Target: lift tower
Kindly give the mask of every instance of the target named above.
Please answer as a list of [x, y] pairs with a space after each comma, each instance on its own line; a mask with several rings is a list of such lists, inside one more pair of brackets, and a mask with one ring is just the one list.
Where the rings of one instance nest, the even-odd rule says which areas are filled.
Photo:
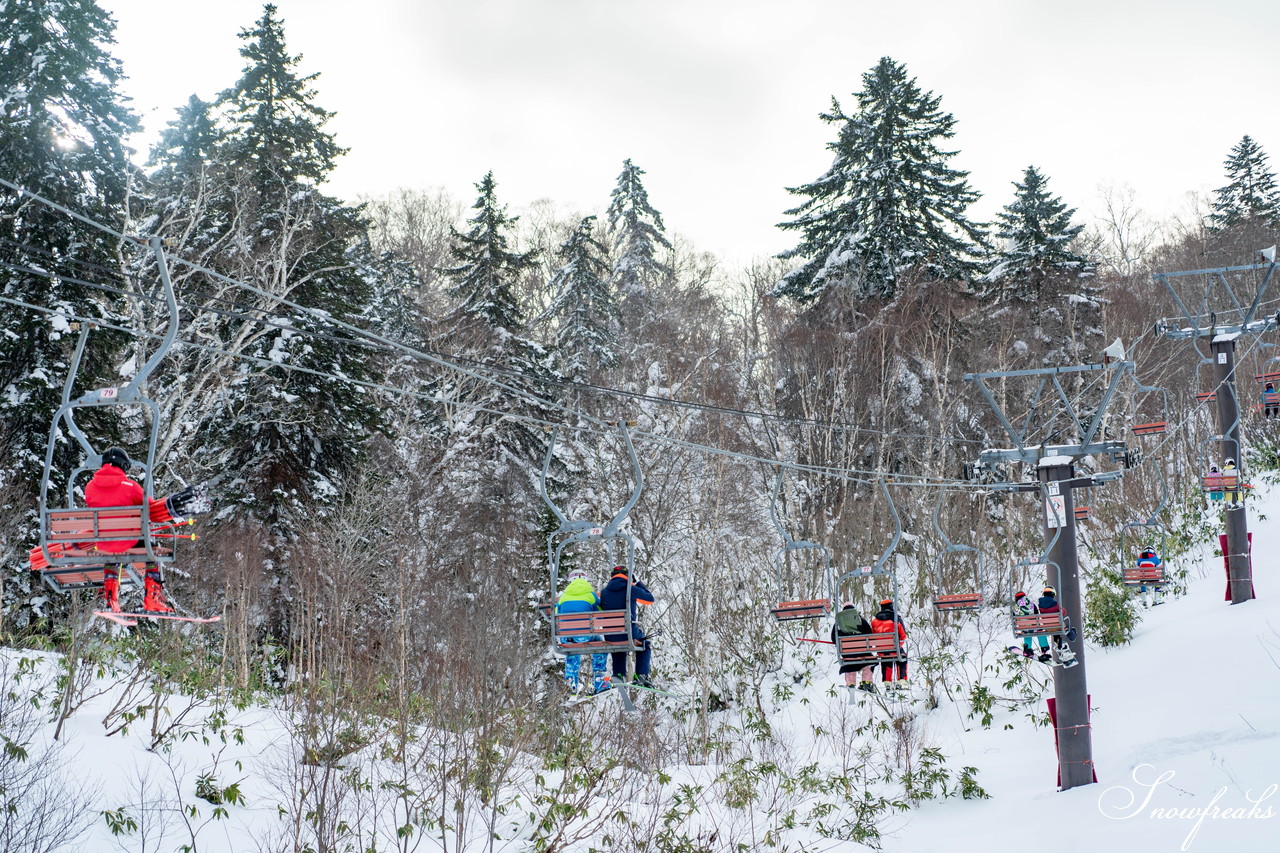
[[[1104, 439], [1103, 430], [1107, 408], [1124, 376], [1134, 374], [1133, 361], [1014, 371], [967, 374], [963, 378], [976, 385], [1014, 446], [982, 450], [975, 466], [993, 472], [1004, 462], [1020, 462], [1037, 470], [1037, 482], [1008, 482], [989, 484], [990, 489], [1040, 492], [1043, 504], [1045, 564], [1057, 566], [1056, 588], [1066, 627], [1075, 627], [1074, 640], [1069, 633], [1061, 638], [1074, 654], [1075, 666], [1054, 666], [1055, 718], [1061, 791], [1094, 782], [1084, 650], [1081, 633], [1083, 606], [1077, 559], [1073, 489], [1100, 484], [1123, 475], [1119, 470], [1087, 477], [1074, 477], [1075, 462], [1089, 455], [1102, 455], [1114, 461], [1130, 459], [1125, 442]], [[1086, 408], [1082, 401], [1073, 399], [1062, 385], [1063, 377], [1097, 371], [1111, 373], [1095, 405]], [[1033, 389], [1029, 396], [1011, 395], [1027, 407], [1025, 416], [1010, 418], [997, 401], [988, 384], [990, 380], [1031, 382]], [[1058, 440], [1074, 436], [1074, 442]]]
[[[1276, 269], [1276, 248], [1260, 252], [1266, 262], [1260, 264], [1152, 274], [1168, 291], [1182, 316], [1159, 320], [1155, 329], [1164, 338], [1189, 340], [1204, 364], [1212, 364], [1218, 433], [1209, 440], [1219, 443], [1220, 462], [1228, 458], [1234, 459], [1239, 469], [1239, 485], [1243, 484], [1244, 468], [1242, 454], [1241, 420], [1235, 370], [1236, 341], [1245, 334], [1259, 335], [1275, 329], [1280, 322], [1280, 312], [1260, 316], [1260, 304]], [[1254, 597], [1246, 505], [1242, 500], [1238, 506], [1226, 512], [1224, 520], [1229, 599], [1232, 605], [1250, 600]], [[1194, 295], [1198, 302], [1196, 313], [1188, 309], [1187, 295]], [[1199, 341], [1209, 340], [1210, 356], [1203, 355]]]

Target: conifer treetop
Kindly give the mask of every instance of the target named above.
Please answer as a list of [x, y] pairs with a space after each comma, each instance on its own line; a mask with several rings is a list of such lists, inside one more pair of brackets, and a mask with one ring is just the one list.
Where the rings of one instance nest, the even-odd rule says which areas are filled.
[[1033, 165], [1024, 170], [1022, 182], [1014, 181], [1015, 198], [997, 214], [994, 232], [997, 242], [997, 249], [991, 270], [986, 279], [990, 281], [1035, 279], [1037, 283], [1050, 273], [1072, 271], [1084, 273], [1091, 269], [1088, 261], [1070, 250], [1070, 244], [1083, 230], [1084, 225], [1071, 225], [1076, 209], [1067, 207], [1063, 201], [1049, 192], [1047, 178]]
[[778, 227], [801, 232], [801, 242], [778, 257], [803, 259], [801, 265], [782, 279], [773, 292], [805, 303], [814, 299], [833, 286], [851, 286], [860, 298], [892, 296], [901, 275], [915, 269], [934, 277], [966, 277], [977, 271], [976, 256], [986, 245], [982, 227], [969, 221], [964, 212], [980, 195], [967, 185], [967, 172], [952, 169], [946, 164], [957, 152], [940, 147], [942, 142], [954, 136], [955, 118], [940, 109], [940, 97], [921, 90], [903, 65], [886, 56], [863, 76], [863, 89], [855, 95], [859, 110], [849, 115], [833, 97], [831, 111], [820, 115], [821, 120], [837, 126], [837, 139], [827, 145], [834, 155], [831, 167], [814, 182], [787, 190], [806, 200], [785, 213], [793, 218]]
[[1269, 225], [1280, 223], [1280, 191], [1277, 187], [1275, 175], [1267, 165], [1268, 157], [1259, 144], [1246, 134], [1232, 149], [1224, 164], [1229, 183], [1215, 191], [1213, 211], [1208, 217], [1210, 227], [1219, 230], [1249, 222], [1259, 222]]
[[274, 185], [323, 182], [336, 164], [337, 157], [346, 152], [322, 128], [334, 114], [314, 104], [316, 92], [310, 85], [320, 74], [301, 76], [295, 71], [302, 56], [289, 54], [286, 46], [282, 19], [278, 18], [276, 5], [266, 4], [263, 16], [252, 28], [240, 31], [244, 43], [239, 52], [248, 61], [237, 84], [223, 93], [220, 99], [238, 130], [234, 145], [236, 162], [254, 167], [256, 185], [262, 188]]
[[477, 214], [467, 220], [471, 227], [465, 233], [453, 232], [456, 243], [451, 249], [451, 256], [458, 264], [443, 271], [454, 283], [446, 292], [459, 302], [454, 315], [463, 320], [481, 320], [490, 327], [512, 333], [523, 328], [524, 323], [515, 290], [520, 274], [534, 267], [537, 252], [519, 253], [511, 247], [507, 233], [519, 219], [506, 215], [506, 208], [497, 202], [494, 176], [491, 170], [475, 186], [479, 193], [473, 208]]
[[588, 379], [597, 367], [609, 368], [617, 365], [618, 328], [620, 319], [618, 307], [606, 282], [609, 270], [603, 258], [604, 248], [594, 235], [597, 225], [596, 216], [586, 216], [560, 246], [557, 254], [562, 263], [549, 282], [549, 288], [555, 295], [545, 315], [558, 321], [556, 332], [556, 352], [561, 372], [572, 380]]
[[645, 295], [659, 279], [670, 274], [670, 266], [657, 259], [659, 249], [671, 250], [671, 243], [665, 235], [665, 228], [661, 215], [651, 204], [640, 177], [646, 173], [627, 159], [620, 174], [607, 211], [607, 219], [615, 253], [613, 281], [619, 292], [628, 297]]
[[[0, 136], [0, 162], [4, 162], [7, 177], [57, 200], [85, 204], [98, 193], [111, 204], [122, 199], [130, 152], [123, 140], [139, 127], [138, 120], [119, 88], [124, 78], [121, 63], [107, 48], [115, 43], [113, 18], [90, 0], [77, 0], [58, 4], [22, 2], [0, 3]], [[66, 181], [68, 172], [92, 177], [93, 190], [80, 197], [82, 181]]]

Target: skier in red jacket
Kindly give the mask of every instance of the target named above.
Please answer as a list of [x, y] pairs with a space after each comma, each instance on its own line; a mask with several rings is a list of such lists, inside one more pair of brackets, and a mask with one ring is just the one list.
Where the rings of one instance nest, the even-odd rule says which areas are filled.
[[[89, 507], [141, 506], [146, 498], [143, 488], [125, 474], [131, 463], [125, 451], [117, 446], [107, 450], [102, 457], [103, 463], [85, 488], [85, 503]], [[148, 506], [148, 520], [152, 523], [177, 520], [195, 512], [201, 499], [193, 487], [188, 487], [163, 500], [153, 499]], [[143, 609], [152, 612], [173, 612], [165, 597], [162, 578], [158, 565], [147, 561], [144, 580], [145, 588]], [[114, 612], [120, 612], [119, 597], [119, 565], [107, 562], [104, 566], [103, 595], [107, 606]], [[96, 543], [97, 550], [118, 555], [138, 545], [137, 540], [114, 540]]]
[[901, 618], [895, 613], [893, 600], [886, 598], [880, 602], [881, 608], [870, 623], [874, 633], [897, 633], [903, 659], [897, 662], [887, 661], [882, 663], [882, 679], [888, 686], [896, 681], [900, 684], [907, 680], [907, 666], [905, 644], [907, 634]]

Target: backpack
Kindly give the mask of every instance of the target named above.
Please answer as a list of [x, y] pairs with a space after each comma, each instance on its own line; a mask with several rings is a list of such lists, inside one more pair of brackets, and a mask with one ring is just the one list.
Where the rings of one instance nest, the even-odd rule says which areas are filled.
[[863, 619], [856, 609], [853, 608], [841, 609], [836, 615], [835, 620], [835, 626], [838, 633], [845, 634], [856, 634], [860, 632], [860, 627]]

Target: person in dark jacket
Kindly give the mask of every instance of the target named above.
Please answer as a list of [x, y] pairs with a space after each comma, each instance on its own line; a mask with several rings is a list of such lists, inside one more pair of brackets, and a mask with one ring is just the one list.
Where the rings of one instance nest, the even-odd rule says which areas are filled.
[[[652, 686], [649, 678], [651, 659], [651, 646], [644, 632], [636, 622], [638, 604], [648, 606], [655, 601], [654, 597], [640, 581], [630, 577], [626, 566], [616, 566], [610, 581], [600, 590], [599, 599], [600, 609], [605, 611], [629, 609], [631, 622], [631, 636], [642, 643], [642, 649], [635, 653], [634, 683], [648, 687]], [[614, 681], [620, 684], [626, 680], [627, 652], [614, 652], [611, 656], [611, 669]], [[614, 642], [626, 640], [626, 634], [605, 635], [606, 640]]]
[[872, 633], [898, 633], [902, 660], [896, 662], [886, 661], [882, 663], [882, 680], [887, 684], [901, 683], [907, 681], [907, 666], [905, 645], [907, 634], [901, 619], [894, 610], [894, 603], [892, 599], [884, 599], [880, 603], [881, 608], [871, 622]]
[[1270, 419], [1280, 417], [1280, 394], [1275, 389], [1273, 383], [1267, 382], [1262, 393], [1263, 406], [1265, 418]]
[[[845, 602], [836, 617], [831, 633], [832, 641], [839, 651], [839, 637], [846, 636], [868, 634], [872, 633], [872, 628], [865, 618], [860, 615], [851, 602]], [[859, 662], [840, 662], [839, 673], [843, 675], [846, 686], [866, 691], [874, 692], [874, 685], [872, 679], [875, 663], [872, 659]], [[859, 671], [862, 677], [859, 683]]]
[[[102, 464], [84, 489], [85, 502], [88, 507], [121, 507], [142, 505], [145, 499], [145, 489], [126, 474], [132, 463], [125, 451], [118, 447], [112, 447], [102, 455]], [[191, 486], [163, 500], [152, 499], [148, 505], [147, 520], [152, 524], [169, 521], [182, 521], [185, 516], [200, 511], [203, 500]], [[173, 611], [166, 601], [161, 572], [155, 563], [147, 562], [145, 566], [145, 589], [143, 610], [165, 613]], [[104, 565], [103, 596], [105, 605], [114, 612], [120, 612], [119, 593], [118, 564], [108, 563]], [[96, 543], [97, 550], [109, 553], [119, 554], [138, 546], [137, 540], [114, 540]]]
[[[1047, 586], [1042, 590], [1042, 595], [1037, 604], [1038, 611], [1043, 614], [1054, 613], [1061, 613], [1062, 609], [1056, 596], [1056, 589], [1051, 586]], [[1064, 662], [1073, 660], [1076, 654], [1070, 650], [1061, 634], [1054, 634], [1053, 639], [1053, 644], [1059, 660]], [[1051, 661], [1051, 655], [1042, 652], [1038, 659], [1042, 662], [1047, 662]]]

